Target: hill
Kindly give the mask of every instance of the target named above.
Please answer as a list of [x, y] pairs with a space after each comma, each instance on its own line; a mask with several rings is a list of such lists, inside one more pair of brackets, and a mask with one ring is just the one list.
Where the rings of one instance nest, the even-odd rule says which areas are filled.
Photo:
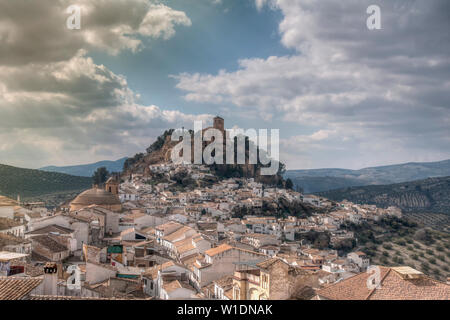
[[57, 193], [71, 193], [90, 188], [92, 184], [92, 178], [74, 176], [60, 173], [43, 171], [39, 170], [19, 168], [0, 164], [0, 194], [15, 199], [19, 194], [23, 200], [24, 199], [38, 197], [45, 195]]
[[[223, 149], [224, 164], [217, 164], [207, 165], [217, 178], [244, 177], [249, 178], [253, 178], [257, 181], [265, 184], [282, 186], [284, 183], [282, 176], [285, 166], [283, 163], [279, 162], [279, 169], [277, 173], [273, 175], [261, 175], [261, 169], [264, 165], [259, 162], [256, 164], [249, 164], [249, 152], [251, 141], [245, 136], [245, 164], [237, 164], [237, 139], [235, 136], [234, 147], [235, 145], [234, 156], [235, 154], [234, 164], [225, 164], [226, 156], [226, 148]], [[123, 169], [122, 176], [126, 177], [134, 173], [142, 174], [148, 178], [151, 174], [149, 166], [158, 164], [171, 163], [171, 155], [172, 149], [179, 143], [171, 140], [171, 135], [174, 129], [169, 129], [159, 136], [154, 143], [147, 148], [145, 153], [139, 153], [134, 156], [127, 159], [124, 164]], [[194, 156], [194, 136], [200, 132], [195, 133], [190, 129], [191, 141], [191, 162], [193, 162]], [[255, 149], [259, 150], [257, 145]]]
[[305, 193], [314, 193], [349, 187], [373, 185], [384, 185], [424, 179], [435, 177], [441, 177], [450, 176], [450, 160], [443, 160], [445, 161], [417, 163], [414, 162], [394, 165], [364, 168], [359, 170], [340, 169], [336, 168], [326, 169], [300, 170], [288, 170], [285, 174], [285, 178], [291, 178], [295, 186], [302, 187]]
[[54, 166], [49, 166], [41, 168], [39, 170], [51, 172], [57, 172], [77, 176], [87, 177], [91, 177], [97, 168], [104, 167], [110, 172], [121, 172], [123, 168], [123, 165], [127, 159], [126, 157], [115, 161], [109, 161], [107, 160], [89, 164], [82, 165], [66, 166], [60, 166], [62, 167]]
[[430, 178], [426, 179], [387, 185], [378, 185], [353, 187], [317, 193], [319, 195], [337, 201], [341, 201], [345, 199], [355, 203], [375, 204], [379, 207], [397, 206], [405, 212], [420, 212], [450, 214], [450, 177], [441, 177], [439, 178]]
[[445, 281], [450, 271], [448, 260], [450, 257], [450, 234], [445, 232], [422, 227], [420, 224], [414, 223], [409, 219], [398, 219], [394, 217], [384, 218], [378, 221], [367, 221], [360, 224], [355, 224], [348, 222], [341, 226], [346, 230], [354, 232], [355, 237], [357, 240], [357, 247], [352, 249], [354, 251], [363, 251], [370, 257], [371, 263], [375, 265], [394, 266], [402, 265], [411, 267], [437, 279]]

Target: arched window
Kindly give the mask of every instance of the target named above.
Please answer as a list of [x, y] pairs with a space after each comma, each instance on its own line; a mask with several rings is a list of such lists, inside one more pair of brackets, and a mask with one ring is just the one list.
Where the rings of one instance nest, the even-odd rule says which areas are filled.
[[240, 291], [239, 287], [235, 286], [237, 287], [234, 287], [233, 294], [233, 299], [236, 300], [240, 300]]

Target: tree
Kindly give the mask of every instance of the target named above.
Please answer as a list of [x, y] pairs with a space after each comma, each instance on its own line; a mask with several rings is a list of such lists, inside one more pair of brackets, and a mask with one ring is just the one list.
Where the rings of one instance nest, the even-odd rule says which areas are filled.
[[286, 189], [288, 189], [292, 190], [293, 188], [293, 183], [291, 179], [289, 177], [286, 181]]
[[109, 175], [109, 173], [106, 167], [99, 167], [94, 173], [92, 177], [94, 185], [100, 185], [106, 182]]

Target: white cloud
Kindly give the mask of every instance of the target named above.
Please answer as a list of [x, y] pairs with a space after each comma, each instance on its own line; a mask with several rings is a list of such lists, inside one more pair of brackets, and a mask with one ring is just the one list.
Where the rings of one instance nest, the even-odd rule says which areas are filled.
[[168, 39], [175, 34], [175, 25], [190, 26], [191, 22], [184, 12], [175, 10], [162, 4], [156, 4], [147, 0], [80, 0], [76, 3], [81, 9], [81, 30], [69, 30], [66, 26], [66, 21], [70, 15], [65, 11], [69, 6], [75, 4], [72, 0], [62, 0], [58, 1], [50, 0], [31, 1], [25, 0], [0, 0], [0, 61], [0, 65], [20, 65], [28, 63], [43, 63], [68, 60], [81, 49], [89, 50], [96, 49], [105, 50], [112, 54], [117, 54], [123, 50], [137, 51], [142, 45], [142, 37], [148, 37]]
[[139, 103], [139, 96], [129, 88], [126, 78], [113, 72], [103, 65], [98, 65], [88, 56], [89, 50], [98, 49], [116, 54], [123, 50], [137, 50], [142, 44], [142, 38], [159, 38], [168, 39], [174, 35], [176, 25], [190, 26], [191, 22], [184, 12], [174, 10], [162, 4], [154, 4], [145, 0], [81, 0], [76, 3], [82, 7], [81, 30], [67, 30], [65, 20], [68, 16], [64, 10], [73, 2], [64, 0], [59, 1], [49, 0], [34, 1], [16, 0], [0, 0], [0, 130], [0, 162], [34, 168], [50, 164], [62, 165], [130, 155], [147, 147], [163, 128], [188, 126], [196, 119], [210, 119], [209, 115], [190, 115], [177, 111], [165, 110], [153, 105], [147, 106]]
[[[307, 135], [292, 137], [291, 142], [300, 143], [305, 147], [329, 149], [328, 162], [323, 161], [323, 155], [310, 157], [332, 167], [334, 159], [333, 152], [337, 144], [348, 152], [338, 155], [349, 161], [349, 151], [362, 163], [370, 161], [374, 164], [408, 160], [427, 157], [431, 154], [437, 158], [450, 157], [450, 151], [444, 151], [449, 136], [450, 64], [450, 21], [447, 14], [450, 6], [446, 0], [436, 0], [421, 2], [379, 0], [382, 11], [382, 30], [370, 31], [366, 28], [366, 9], [372, 2], [364, 0], [337, 1], [329, 0], [255, 0], [258, 8], [268, 4], [282, 12], [284, 17], [279, 26], [282, 45], [297, 50], [296, 54], [289, 56], [274, 56], [266, 59], [252, 58], [240, 60], [238, 71], [221, 71], [216, 74], [179, 74], [177, 88], [186, 91], [185, 98], [190, 101], [231, 104], [250, 115], [250, 108], [258, 118], [271, 119], [275, 122], [298, 124], [313, 132], [327, 133], [327, 137], [319, 140]], [[387, 154], [379, 154], [383, 150], [390, 150]], [[301, 167], [294, 163], [288, 163], [292, 166]]]

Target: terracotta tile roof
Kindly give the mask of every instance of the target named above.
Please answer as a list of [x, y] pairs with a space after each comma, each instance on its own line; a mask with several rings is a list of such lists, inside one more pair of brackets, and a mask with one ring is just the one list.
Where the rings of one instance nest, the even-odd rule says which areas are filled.
[[154, 235], [155, 233], [155, 228], [151, 227], [147, 227], [142, 229], [139, 231], [148, 235]]
[[171, 242], [175, 240], [183, 235], [187, 232], [193, 229], [187, 226], [183, 226], [183, 227], [168, 235], [163, 237], [164, 240]]
[[192, 238], [188, 238], [183, 240], [175, 242], [174, 241], [175, 249], [176, 247], [178, 253], [184, 253], [195, 249], [195, 247], [192, 243]]
[[158, 266], [156, 266], [146, 269], [146, 271], [141, 275], [144, 277], [150, 278], [151, 279], [156, 279], [157, 277], [159, 269], [160, 270]]
[[267, 269], [275, 263], [279, 261], [285, 264], [288, 264], [279, 258], [270, 258], [268, 259], [263, 261], [257, 264], [256, 266], [263, 269]]
[[233, 247], [227, 244], [223, 244], [219, 246], [218, 247], [207, 250], [205, 252], [206, 255], [211, 256], [211, 257], [223, 252], [233, 249]]
[[51, 225], [41, 228], [28, 232], [27, 233], [28, 235], [39, 234], [47, 234], [52, 232], [56, 232], [62, 234], [69, 234], [74, 232], [74, 230], [57, 225], [53, 224], [55, 225]]
[[0, 233], [0, 250], [6, 246], [23, 244], [30, 243], [32, 242], [28, 240], [23, 238], [17, 237], [16, 236], [2, 233]]
[[318, 296], [326, 299], [335, 300], [450, 300], [450, 286], [444, 283], [423, 275], [416, 279], [406, 279], [393, 268], [384, 267], [380, 266], [381, 276], [381, 288], [370, 290], [367, 286], [367, 281], [370, 274], [366, 273], [361, 273], [340, 282], [333, 284], [322, 289], [317, 292]]
[[171, 221], [169, 222], [158, 226], [154, 229], [159, 230], [165, 232], [171, 230], [169, 229], [173, 229], [173, 232], [183, 227], [184, 226], [176, 222]]
[[0, 217], [0, 230], [4, 230], [9, 229], [13, 227], [16, 227], [22, 225], [22, 223], [15, 221], [12, 219], [7, 218], [3, 217]]
[[40, 284], [42, 283], [43, 279], [41, 278], [26, 278], [4, 277], [0, 277], [0, 300], [18, 300], [23, 299], [27, 295]]
[[213, 282], [215, 283], [220, 287], [224, 289], [225, 291], [229, 289], [229, 288], [233, 286], [233, 280], [234, 276], [232, 275], [227, 275]]
[[[195, 247], [192, 243], [192, 241], [187, 242], [189, 243], [185, 243], [179, 246], [177, 246], [177, 252], [180, 254], [187, 252], [188, 252], [195, 249]], [[192, 239], [187, 239], [190, 240]]]
[[123, 219], [128, 220], [132, 220], [132, 221], [136, 219], [140, 218], [146, 215], [145, 213], [139, 212], [135, 212], [133, 213], [128, 215], [123, 218]]
[[31, 237], [32, 240], [37, 242], [51, 251], [55, 253], [66, 251], [69, 249], [65, 246], [59, 243], [58, 242], [47, 235], [39, 235], [41, 236], [37, 236]]
[[183, 268], [187, 268], [185, 266], [179, 263], [173, 262], [175, 261], [170, 260], [160, 265], [157, 265], [147, 269], [146, 270], [142, 275], [145, 276], [149, 277], [155, 280], [158, 274], [158, 271], [162, 271], [172, 266], [178, 266]]
[[164, 290], [168, 293], [169, 293], [176, 290], [181, 288], [185, 288], [191, 290], [195, 292], [195, 289], [191, 286], [186, 283], [176, 280], [173, 281], [164, 283], [163, 286]]
[[190, 255], [182, 258], [180, 259], [183, 264], [189, 268], [193, 266], [198, 259], [201, 260], [205, 257], [201, 254], [197, 253], [194, 254]]
[[176, 247], [174, 248], [178, 248], [187, 244], [192, 244], [193, 238], [194, 237], [190, 237], [177, 241], [173, 242], [173, 245]]
[[41, 276], [44, 274], [44, 270], [42, 266], [36, 266], [32, 264], [24, 262], [14, 262], [14, 266], [24, 266], [25, 270], [25, 274], [30, 277], [36, 277]]
[[37, 262], [46, 262], [51, 260], [41, 255], [34, 251], [32, 251], [31, 258], [32, 261]]
[[7, 207], [12, 206], [17, 206], [18, 202], [7, 197], [3, 196], [0, 195], [0, 207], [7, 206]]

